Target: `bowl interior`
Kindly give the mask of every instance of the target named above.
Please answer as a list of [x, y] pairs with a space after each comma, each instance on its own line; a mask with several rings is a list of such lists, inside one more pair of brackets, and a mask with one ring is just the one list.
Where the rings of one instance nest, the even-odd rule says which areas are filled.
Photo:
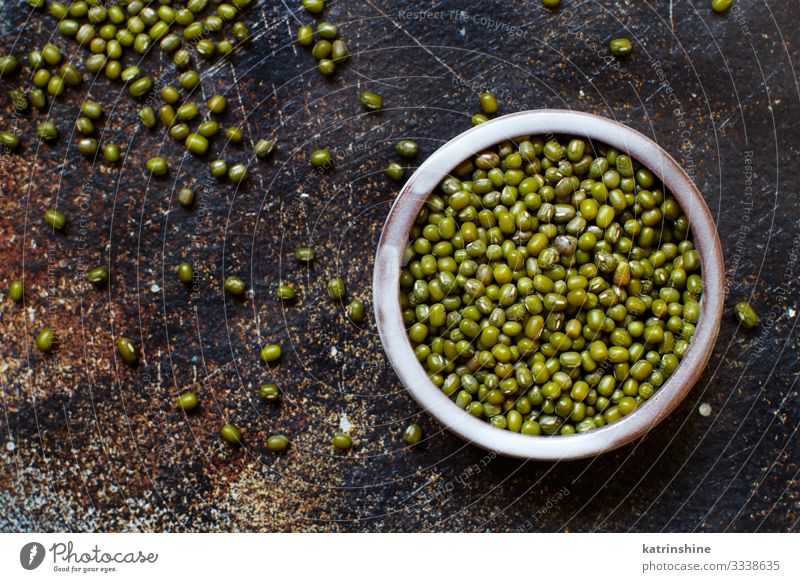
[[[719, 329], [723, 309], [724, 267], [720, 243], [713, 219], [701, 195], [682, 167], [653, 141], [636, 131], [617, 122], [591, 114], [560, 110], [535, 110], [502, 116], [473, 128], [452, 139], [431, 155], [412, 175], [399, 194], [388, 215], [377, 250], [373, 278], [373, 292], [377, 327], [388, 358], [402, 382], [417, 402], [451, 431], [483, 448], [511, 457], [542, 460], [566, 460], [593, 456], [621, 446], [642, 435], [668, 415], [682, 400], [699, 377], [711, 354]], [[652, 171], [677, 200], [688, 219], [696, 248], [699, 252], [704, 285], [699, 323], [688, 349], [676, 370], [645, 404], [617, 422], [586, 433], [563, 436], [530, 436], [499, 429], [465, 412], [429, 380], [422, 366], [417, 360], [403, 324], [399, 298], [399, 277], [411, 227], [429, 195], [454, 167], [476, 153], [504, 141], [523, 135], [552, 135], [578, 136], [612, 146], [626, 153]]]

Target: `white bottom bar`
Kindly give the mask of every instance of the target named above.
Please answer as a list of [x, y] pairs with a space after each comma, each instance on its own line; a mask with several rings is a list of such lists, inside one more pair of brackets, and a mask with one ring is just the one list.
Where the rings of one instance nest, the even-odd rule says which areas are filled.
[[798, 534], [33, 534], [0, 534], [0, 570], [3, 580], [63, 580], [89, 577], [112, 580], [263, 580], [342, 581], [443, 580], [538, 580], [545, 576], [561, 580], [762, 580], [767, 581], [800, 580]]

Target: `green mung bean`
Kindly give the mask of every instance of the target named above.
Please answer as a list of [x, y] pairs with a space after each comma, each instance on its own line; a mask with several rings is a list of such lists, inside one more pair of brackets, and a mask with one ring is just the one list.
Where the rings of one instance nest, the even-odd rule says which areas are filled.
[[334, 74], [336, 66], [334, 61], [329, 59], [324, 58], [319, 60], [318, 67], [317, 66], [319, 72], [324, 75], [327, 76]]
[[302, 0], [302, 4], [305, 10], [312, 14], [318, 14], [324, 11], [325, 7], [325, 0]]
[[266, 363], [271, 363], [281, 359], [282, 351], [279, 345], [275, 344], [271, 344], [266, 346], [261, 350], [260, 355], [262, 360]]
[[403, 166], [395, 162], [391, 162], [387, 167], [385, 171], [386, 175], [391, 179], [395, 181], [399, 181], [403, 179], [405, 170], [404, 170]]
[[192, 153], [196, 155], [204, 155], [208, 150], [209, 144], [206, 138], [198, 134], [190, 134], [186, 137], [185, 144], [186, 148]]
[[32, 78], [32, 83], [37, 87], [42, 88], [46, 88], [51, 78], [51, 74], [49, 70], [44, 69], [36, 70]]
[[10, 75], [16, 72], [19, 67], [19, 63], [17, 59], [12, 55], [5, 55], [0, 57], [0, 77]]
[[11, 299], [16, 302], [21, 302], [24, 297], [24, 287], [22, 282], [18, 280], [14, 280], [10, 283], [8, 295]]
[[39, 110], [44, 110], [47, 105], [47, 101], [45, 93], [40, 89], [34, 89], [29, 93], [31, 104]]
[[118, 145], [114, 143], [108, 143], [103, 146], [103, 159], [110, 164], [116, 164], [119, 160], [120, 154]]
[[211, 162], [210, 167], [212, 175], [217, 178], [222, 178], [228, 174], [228, 166], [226, 161], [222, 160], [215, 160]]
[[259, 158], [263, 158], [268, 157], [274, 150], [277, 143], [273, 140], [260, 139], [255, 145], [253, 149], [255, 156]]
[[221, 438], [228, 444], [236, 446], [242, 445], [242, 432], [237, 426], [231, 423], [227, 423], [221, 428], [220, 433]]
[[216, 135], [219, 131], [219, 123], [214, 120], [207, 120], [198, 125], [197, 133], [202, 136], [207, 138]]
[[170, 136], [179, 141], [184, 141], [190, 135], [191, 131], [187, 123], [175, 123], [169, 130]]
[[278, 298], [284, 301], [289, 301], [293, 300], [296, 296], [296, 292], [292, 286], [286, 284], [282, 284], [278, 286], [277, 293]]
[[395, 149], [396, 153], [402, 157], [407, 158], [412, 158], [417, 156], [419, 149], [418, 144], [411, 140], [401, 140], [396, 144]]
[[129, 85], [129, 92], [132, 96], [137, 97], [141, 97], [148, 93], [151, 89], [153, 85], [153, 81], [148, 77], [141, 77]]
[[57, 230], [62, 230], [66, 225], [66, 219], [64, 215], [60, 212], [54, 209], [51, 209], [44, 212], [44, 221], [48, 224], [53, 228]]
[[249, 172], [246, 166], [240, 163], [241, 164], [236, 164], [230, 167], [228, 171], [228, 178], [231, 183], [236, 185], [240, 184], [248, 178]]
[[156, 118], [154, 110], [149, 106], [139, 110], [138, 115], [143, 125], [148, 128], [153, 128], [156, 124]]
[[235, 22], [231, 29], [232, 34], [235, 40], [239, 42], [243, 42], [247, 41], [250, 37], [250, 32], [248, 27], [244, 23], [240, 22]]
[[175, 123], [176, 119], [176, 115], [175, 110], [170, 104], [165, 104], [160, 107], [158, 111], [160, 120], [162, 124], [167, 128], [171, 128]]
[[619, 57], [626, 56], [632, 53], [633, 48], [632, 44], [630, 40], [626, 38], [615, 38], [610, 41], [609, 45], [609, 49], [612, 55]]
[[383, 101], [381, 96], [373, 92], [365, 91], [361, 95], [359, 100], [361, 105], [366, 109], [372, 111], [376, 111], [382, 109]]
[[161, 92], [161, 96], [164, 101], [168, 104], [173, 105], [179, 101], [181, 96], [179, 90], [173, 86], [167, 85], [162, 88]]
[[277, 403], [280, 399], [280, 391], [276, 384], [269, 383], [268, 384], [264, 384], [259, 387], [259, 396], [268, 403], [272, 404]]
[[41, 52], [42, 59], [48, 64], [52, 66], [58, 65], [61, 61], [62, 57], [61, 51], [54, 45], [49, 42], [42, 47]]
[[352, 446], [352, 439], [350, 435], [346, 433], [340, 432], [336, 432], [333, 437], [331, 441], [334, 447], [338, 450], [344, 451], [349, 450]]
[[412, 423], [406, 427], [403, 433], [403, 440], [407, 445], [412, 446], [418, 444], [421, 440], [423, 435], [423, 431], [420, 425]]
[[183, 262], [178, 265], [177, 270], [177, 275], [180, 282], [186, 284], [191, 284], [194, 279], [194, 273], [193, 268], [191, 264], [187, 262]]
[[232, 143], [237, 144], [242, 142], [244, 138], [243, 132], [240, 128], [236, 127], [228, 127], [225, 132], [226, 139]]
[[37, 87], [42, 88], [46, 88], [51, 78], [51, 74], [49, 70], [44, 69], [36, 70], [32, 78], [32, 83]]
[[347, 60], [349, 52], [345, 41], [341, 39], [338, 39], [333, 41], [331, 48], [331, 61], [336, 64], [342, 64]]
[[189, 121], [193, 119], [197, 116], [199, 112], [196, 104], [192, 103], [184, 103], [178, 107], [176, 111], [176, 115], [177, 119], [184, 122]]
[[147, 171], [156, 176], [161, 176], [165, 175], [168, 171], [168, 163], [164, 157], [155, 157], [147, 160], [145, 166]]
[[327, 288], [328, 294], [330, 299], [335, 300], [340, 300], [344, 298], [346, 294], [346, 288], [344, 282], [342, 278], [335, 278], [330, 280], [327, 284]]
[[314, 41], [314, 33], [312, 27], [308, 26], [300, 26], [297, 31], [297, 42], [302, 46], [310, 46]]
[[120, 337], [117, 341], [117, 350], [122, 360], [127, 364], [132, 366], [138, 363], [138, 354], [135, 346], [131, 340], [125, 337]]
[[20, 143], [20, 139], [18, 135], [12, 132], [8, 131], [2, 131], [0, 134], [0, 143], [5, 147], [13, 150], [17, 148]]
[[195, 88], [200, 82], [200, 78], [197, 72], [189, 70], [183, 73], [178, 77], [179, 84], [183, 89], [189, 91]]
[[330, 153], [327, 149], [321, 149], [313, 152], [310, 157], [310, 161], [313, 167], [318, 168], [322, 168], [326, 167], [331, 163], [332, 157]]
[[305, 263], [309, 263], [314, 260], [316, 255], [314, 250], [309, 247], [298, 247], [295, 251], [295, 257], [298, 262]]
[[712, 10], [717, 13], [723, 13], [730, 9], [731, 5], [732, 7], [733, 0], [711, 0], [711, 6]]
[[176, 67], [180, 68], [184, 68], [188, 67], [191, 63], [191, 54], [185, 49], [178, 49], [173, 56], [173, 63]]
[[[68, 86], [74, 87], [82, 84], [83, 76], [80, 69], [69, 63], [63, 63], [59, 70], [64, 83]], [[108, 64], [107, 66], [107, 77], [108, 75]]]
[[107, 283], [109, 279], [109, 273], [107, 267], [103, 266], [99, 266], [94, 268], [93, 268], [87, 272], [87, 279], [90, 283], [94, 285], [99, 286], [103, 285]]
[[94, 157], [97, 152], [98, 148], [98, 143], [96, 139], [92, 138], [83, 138], [77, 141], [77, 149], [83, 156], [88, 157]]
[[267, 443], [267, 447], [270, 452], [281, 452], [285, 451], [289, 444], [288, 438], [282, 435], [273, 435], [268, 438]]
[[19, 112], [23, 112], [27, 110], [29, 105], [27, 94], [26, 90], [20, 87], [12, 90], [9, 93], [9, 95], [13, 108]]
[[102, 107], [97, 101], [88, 100], [83, 103], [82, 107], [82, 111], [85, 116], [90, 119], [94, 120], [98, 120], [102, 118], [104, 112]]
[[47, 84], [47, 92], [51, 95], [55, 97], [60, 96], [64, 91], [64, 82], [62, 77], [55, 75], [53, 75], [50, 79]]
[[76, 131], [82, 135], [86, 136], [93, 134], [95, 129], [93, 124], [91, 120], [87, 117], [80, 117], [76, 120], [75, 127]]
[[338, 36], [338, 31], [337, 27], [333, 24], [329, 22], [322, 22], [317, 25], [316, 31], [318, 36], [323, 39], [330, 40], [335, 40]]
[[42, 329], [37, 336], [35, 340], [35, 344], [41, 351], [48, 352], [52, 350], [56, 342], [56, 336], [54, 330], [48, 327]]
[[236, 276], [228, 276], [224, 281], [224, 289], [231, 294], [237, 296], [242, 296], [246, 290], [246, 285], [240, 277]]
[[195, 393], [191, 391], [188, 391], [183, 393], [178, 397], [177, 402], [178, 407], [184, 411], [188, 412], [193, 410], [197, 407], [199, 403], [199, 399]]
[[499, 106], [496, 97], [492, 93], [486, 92], [481, 94], [479, 98], [481, 110], [487, 114], [493, 114], [498, 112]]
[[187, 187], [182, 187], [178, 192], [177, 198], [179, 203], [185, 207], [193, 206], [194, 198], [194, 191]]
[[209, 112], [218, 115], [222, 114], [225, 110], [227, 106], [227, 100], [224, 96], [220, 95], [214, 95], [209, 99], [207, 104]]
[[346, 308], [347, 317], [354, 323], [359, 324], [364, 322], [365, 316], [365, 307], [363, 302], [356, 300], [348, 304]]
[[734, 307], [734, 313], [738, 320], [741, 326], [747, 329], [751, 329], [757, 327], [760, 321], [758, 316], [755, 311], [749, 303], [745, 301], [737, 303]]

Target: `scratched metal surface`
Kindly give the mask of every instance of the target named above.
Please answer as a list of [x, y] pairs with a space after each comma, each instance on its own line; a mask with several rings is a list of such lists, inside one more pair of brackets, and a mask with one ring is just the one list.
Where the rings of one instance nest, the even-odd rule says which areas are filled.
[[[310, 54], [290, 42], [296, 23], [316, 20], [277, 2], [260, 2], [246, 13], [256, 38], [248, 49], [206, 71], [202, 93], [225, 92], [232, 104], [223, 124], [242, 124], [249, 141], [270, 134], [280, 141], [276, 159], [253, 164], [250, 180], [238, 190], [207, 177], [206, 160], [184, 159], [173, 141], [138, 125], [134, 100], [105, 78], [69, 93], [52, 107], [63, 134], [57, 145], [37, 148], [31, 134], [41, 112], [16, 118], [6, 93], [21, 80], [2, 80], [2, 122], [20, 127], [25, 144], [18, 154], [3, 153], [0, 217], [0, 281], [25, 276], [27, 306], [0, 301], [0, 466], [0, 530], [93, 531], [797, 531], [800, 400], [796, 319], [800, 244], [797, 167], [800, 102], [795, 72], [799, 45], [793, 2], [749, 3], [720, 18], [702, 2], [593, 2], [564, 0], [562, 10], [550, 14], [537, 3], [470, 2], [462, 14], [459, 2], [419, 3], [435, 12], [421, 16], [403, 2], [330, 2], [325, 17], [339, 24], [353, 56], [331, 80], [320, 78]], [[351, 296], [369, 300], [373, 250], [397, 188], [381, 175], [398, 137], [417, 139], [424, 155], [469, 125], [478, 92], [487, 88], [500, 95], [503, 111], [548, 107], [573, 108], [614, 117], [648, 134], [689, 166], [719, 225], [729, 274], [729, 303], [748, 297], [763, 317], [760, 330], [744, 334], [727, 315], [710, 366], [682, 406], [644, 439], [608, 455], [588, 461], [548, 464], [494, 458], [446, 433], [404, 393], [381, 350], [372, 321], [360, 329], [346, 323], [341, 307], [326, 300], [323, 282], [338, 273], [346, 278]], [[73, 150], [70, 126], [86, 91], [108, 106], [103, 139], [131, 145], [121, 166], [90, 165]], [[0, 46], [20, 55], [50, 38], [54, 20], [7, 2], [0, 7]], [[114, 357], [113, 338], [122, 333], [143, 347], [143, 363], [131, 370]], [[633, 38], [636, 53], [620, 67], [607, 61], [605, 43], [619, 34]], [[346, 415], [356, 443], [350, 455], [334, 454], [328, 440]], [[325, 145], [336, 154], [336, 168], [322, 177], [309, 169], [308, 152]], [[230, 418], [244, 428], [247, 447], [234, 451], [219, 441], [218, 428]], [[147, 181], [142, 162], [160, 149], [172, 162], [169, 177]], [[71, 219], [66, 233], [53, 235], [40, 221], [41, 210], [55, 204]], [[82, 278], [86, 267], [108, 263], [114, 280], [107, 290], [90, 289]], [[255, 293], [241, 301], [224, 296], [222, 274], [240, 273]], [[189, 386], [198, 391], [204, 404], [196, 415], [176, 412], [173, 397]], [[63, 341], [51, 356], [32, 347], [39, 328], [55, 326]], [[402, 447], [401, 429], [413, 417], [429, 436], [416, 451]], [[171, 269], [184, 258], [193, 261], [200, 275], [194, 290], [181, 287]], [[258, 349], [269, 340], [284, 345], [284, 360], [270, 370], [258, 363]], [[285, 394], [281, 407], [264, 407], [256, 387], [271, 378]], [[295, 282], [301, 299], [284, 309], [273, 296], [279, 278]], [[366, 88], [382, 93], [385, 111], [365, 115], [356, 98]], [[285, 456], [267, 454], [264, 439], [275, 431], [289, 434], [293, 444]], [[314, 245], [320, 256], [310, 268], [296, 266], [291, 251], [302, 243]], [[193, 211], [177, 206], [174, 190], [189, 183], [200, 191]], [[229, 160], [246, 160], [246, 150], [217, 141], [212, 150]], [[166, 64], [156, 56], [146, 66], [154, 74]], [[56, 34], [53, 42], [72, 52], [75, 46]]]

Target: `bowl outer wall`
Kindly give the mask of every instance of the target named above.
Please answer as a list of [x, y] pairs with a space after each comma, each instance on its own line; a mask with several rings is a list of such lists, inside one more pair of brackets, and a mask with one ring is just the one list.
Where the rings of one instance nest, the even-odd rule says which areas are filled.
[[[471, 443], [506, 456], [547, 461], [578, 459], [593, 456], [615, 449], [643, 435], [667, 416], [683, 399], [700, 376], [712, 353], [721, 322], [724, 294], [724, 263], [718, 234], [711, 214], [700, 193], [682, 167], [657, 144], [642, 134], [618, 122], [591, 114], [565, 110], [532, 110], [502, 116], [468, 130], [452, 139], [427, 158], [405, 184], [389, 212], [378, 244], [373, 275], [373, 295], [377, 328], [387, 356], [401, 381], [417, 402], [448, 429]], [[586, 433], [562, 436], [534, 437], [499, 429], [466, 413], [432, 383], [416, 358], [403, 324], [399, 300], [399, 274], [408, 242], [408, 233], [427, 198], [449, 172], [465, 159], [502, 141], [524, 135], [552, 135], [582, 136], [615, 147], [641, 163], [659, 177], [678, 202], [689, 220], [696, 247], [700, 255], [704, 286], [699, 323], [687, 352], [677, 368], [660, 389], [636, 411], [617, 422]]]

